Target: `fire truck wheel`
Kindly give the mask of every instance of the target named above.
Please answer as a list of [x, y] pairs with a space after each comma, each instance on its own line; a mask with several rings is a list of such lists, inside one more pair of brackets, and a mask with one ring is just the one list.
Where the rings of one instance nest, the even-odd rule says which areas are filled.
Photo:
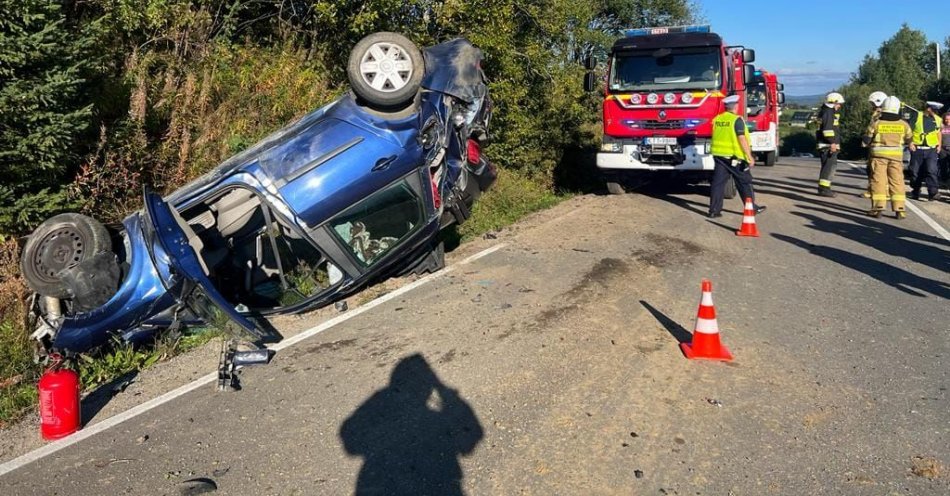
[[612, 195], [622, 195], [626, 193], [625, 189], [621, 183], [608, 181], [607, 180], [606, 185], [608, 192]]
[[724, 198], [729, 199], [736, 198], [737, 192], [735, 181], [730, 179], [726, 182], [724, 190]]
[[777, 151], [772, 151], [770, 152], [766, 152], [764, 155], [763, 165], [766, 166], [771, 167], [775, 165], [777, 157]]

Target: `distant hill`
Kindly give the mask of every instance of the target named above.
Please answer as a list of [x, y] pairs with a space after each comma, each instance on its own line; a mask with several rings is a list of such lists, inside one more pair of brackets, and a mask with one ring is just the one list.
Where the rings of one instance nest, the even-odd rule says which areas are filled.
[[792, 105], [804, 107], [814, 107], [819, 105], [825, 96], [823, 93], [819, 95], [786, 95], [785, 100], [785, 105]]

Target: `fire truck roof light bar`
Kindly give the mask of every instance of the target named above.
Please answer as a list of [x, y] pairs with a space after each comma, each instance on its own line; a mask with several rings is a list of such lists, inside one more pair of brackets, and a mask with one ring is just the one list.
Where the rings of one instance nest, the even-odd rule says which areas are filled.
[[624, 30], [624, 35], [628, 37], [635, 36], [641, 36], [658, 35], [674, 33], [710, 33], [712, 28], [708, 25], [688, 25], [686, 26], [678, 26], [630, 29]]

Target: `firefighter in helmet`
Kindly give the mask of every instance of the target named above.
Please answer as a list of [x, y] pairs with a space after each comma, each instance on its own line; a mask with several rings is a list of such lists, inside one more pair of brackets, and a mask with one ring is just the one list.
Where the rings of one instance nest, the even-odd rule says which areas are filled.
[[708, 217], [713, 218], [722, 217], [721, 211], [723, 207], [726, 181], [734, 180], [742, 200], [752, 199], [756, 213], [762, 213], [767, 207], [755, 205], [755, 198], [752, 183], [751, 168], [755, 165], [751, 149], [748, 129], [743, 119], [735, 114], [740, 100], [738, 95], [731, 95], [723, 100], [725, 111], [719, 114], [713, 121], [713, 128], [711, 150], [715, 164], [711, 186], [710, 203]]
[[836, 195], [831, 188], [837, 165], [837, 157], [840, 150], [840, 134], [839, 130], [840, 110], [842, 105], [845, 101], [842, 95], [836, 92], [831, 92], [826, 97], [825, 102], [819, 112], [819, 128], [816, 134], [821, 165], [819, 180], [818, 196], [833, 197]]
[[[875, 91], [870, 94], [868, 100], [872, 108], [872, 114], [869, 128], [875, 126], [881, 114], [881, 108], [888, 95], [881, 91]], [[862, 194], [864, 198], [871, 198], [871, 157], [869, 153], [866, 168], [866, 173], [868, 180], [867, 190]]]
[[941, 122], [936, 112], [944, 106], [938, 102], [928, 101], [925, 109], [922, 113], [918, 113], [913, 131], [913, 141], [917, 148], [912, 154], [910, 167], [912, 198], [918, 201], [922, 185], [926, 182], [928, 193], [928, 199], [932, 201], [938, 198], [938, 151], [941, 147]]
[[889, 96], [883, 103], [880, 118], [868, 127], [863, 138], [863, 144], [870, 147], [870, 158], [872, 197], [872, 208], [866, 213], [873, 217], [880, 217], [890, 196], [891, 205], [897, 219], [905, 219], [905, 195], [902, 158], [904, 146], [909, 145], [913, 151], [913, 129], [900, 117], [901, 103], [897, 97]]

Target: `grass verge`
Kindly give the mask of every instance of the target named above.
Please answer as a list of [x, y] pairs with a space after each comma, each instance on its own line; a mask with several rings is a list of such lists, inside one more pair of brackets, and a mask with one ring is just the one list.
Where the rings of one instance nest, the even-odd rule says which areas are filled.
[[499, 169], [496, 183], [474, 205], [471, 216], [466, 223], [459, 227], [458, 232], [463, 242], [510, 225], [529, 214], [541, 210], [549, 208], [570, 197], [553, 193], [548, 186], [514, 172]]

